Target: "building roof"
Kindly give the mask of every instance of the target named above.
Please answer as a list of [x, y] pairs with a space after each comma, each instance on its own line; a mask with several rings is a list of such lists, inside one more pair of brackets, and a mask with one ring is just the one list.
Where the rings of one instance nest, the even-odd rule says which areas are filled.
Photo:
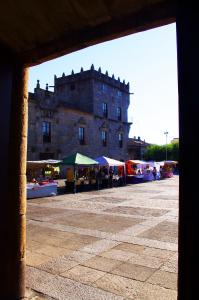
[[7, 52], [10, 51], [14, 56], [27, 65], [31, 66], [45, 61], [95, 44], [122, 36], [167, 24], [175, 21], [175, 15], [176, 1], [172, 0], [133, 0], [114, 0], [110, 1], [102, 0], [91, 1], [87, 0], [83, 1], [79, 0], [72, 1], [66, 0], [53, 1], [53, 0], [46, 1], [24, 0], [18, 0], [15, 4], [9, 1], [2, 1], [0, 13], [0, 39], [1, 51], [3, 47]]
[[179, 143], [179, 138], [173, 138], [171, 141], [171, 143]]
[[128, 141], [128, 148], [133, 147], [146, 147], [150, 145], [150, 144], [144, 141], [142, 141], [139, 137], [138, 139], [134, 138], [129, 138]]
[[96, 71], [94, 65], [92, 64], [90, 69], [85, 71], [81, 68], [80, 72], [76, 73], [72, 70], [71, 74], [66, 76], [64, 72], [61, 77], [57, 77], [56, 74], [54, 78], [54, 83], [56, 87], [67, 84], [72, 84], [76, 82], [77, 81], [81, 81], [87, 79], [87, 80], [94, 79], [102, 82], [121, 90], [122, 91], [128, 94], [129, 94], [129, 82], [127, 83], [126, 84], [125, 80], [120, 80], [120, 77], [116, 78], [115, 78], [114, 74], [110, 76], [107, 70], [104, 75], [100, 67]]

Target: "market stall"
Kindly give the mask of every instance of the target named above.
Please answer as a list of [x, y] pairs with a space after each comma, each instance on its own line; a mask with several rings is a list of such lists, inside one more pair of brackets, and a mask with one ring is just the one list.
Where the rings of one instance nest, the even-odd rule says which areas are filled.
[[[153, 170], [155, 166], [156, 169], [155, 162], [150, 161], [148, 162], [144, 162], [143, 167], [143, 180], [144, 182], [148, 181], [152, 181], [152, 180], [156, 179], [153, 174]], [[157, 175], [157, 170], [156, 173]]]
[[172, 161], [171, 160], [167, 161], [161, 162], [162, 164], [161, 177], [164, 178], [169, 178], [173, 177], [173, 172], [174, 168], [177, 164], [179, 162], [175, 161]]
[[144, 181], [144, 167], [146, 167], [146, 163], [140, 160], [129, 160], [125, 162], [126, 168], [126, 175], [127, 183], [139, 183]]
[[72, 192], [72, 190], [75, 194], [77, 191], [85, 191], [91, 189], [97, 188], [97, 184], [98, 162], [90, 158], [79, 153], [76, 153], [69, 156], [65, 157], [64, 157], [61, 164], [67, 166], [66, 171], [66, 179], [65, 183], [67, 192]]
[[29, 161], [27, 161], [27, 181], [30, 182], [31, 182], [33, 178], [37, 179], [37, 180], [49, 178], [54, 179], [58, 179], [59, 173], [59, 165], [61, 162], [61, 160], [55, 160], [49, 159], [47, 160]]
[[161, 178], [160, 170], [162, 167], [163, 166], [162, 162], [150, 161], [146, 162], [148, 163], [152, 172], [153, 176], [153, 180], [160, 180]]
[[57, 195], [57, 191], [58, 183], [56, 182], [49, 182], [45, 184], [36, 183], [36, 182], [34, 183], [27, 183], [27, 197], [28, 199], [42, 197], [55, 196]]
[[94, 159], [99, 162], [99, 172], [98, 176], [100, 185], [100, 187], [105, 187], [120, 186], [125, 184], [126, 182], [126, 172], [125, 163], [108, 157], [102, 156]]
[[29, 199], [31, 198], [44, 197], [57, 195], [57, 191], [58, 183], [53, 179], [56, 178], [56, 177], [59, 170], [59, 165], [61, 161], [59, 160], [42, 160], [40, 161], [27, 161], [27, 198]]

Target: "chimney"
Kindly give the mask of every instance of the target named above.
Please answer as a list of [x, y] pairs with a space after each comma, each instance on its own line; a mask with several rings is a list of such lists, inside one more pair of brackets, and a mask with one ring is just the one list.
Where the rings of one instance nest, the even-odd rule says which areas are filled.
[[40, 88], [40, 80], [37, 80], [37, 83], [36, 88]]

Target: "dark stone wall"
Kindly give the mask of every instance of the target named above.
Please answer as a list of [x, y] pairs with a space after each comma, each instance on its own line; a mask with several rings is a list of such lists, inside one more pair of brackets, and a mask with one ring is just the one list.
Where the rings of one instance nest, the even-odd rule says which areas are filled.
[[[75, 76], [69, 76], [62, 78], [55, 81], [55, 94], [60, 104], [66, 107], [75, 109], [91, 113], [93, 112], [93, 103], [92, 86], [92, 82], [90, 78], [82, 78], [78, 76], [76, 79]], [[69, 77], [71, 78], [66, 78]]]
[[121, 120], [123, 122], [127, 122], [127, 115], [129, 103], [129, 95], [128, 93], [113, 86], [103, 82], [104, 81], [99, 81], [95, 79], [93, 83], [93, 94], [94, 110], [94, 114], [103, 117], [102, 102], [107, 103], [108, 107], [108, 118], [112, 120], [118, 121], [117, 114], [117, 108], [120, 107], [122, 115]]

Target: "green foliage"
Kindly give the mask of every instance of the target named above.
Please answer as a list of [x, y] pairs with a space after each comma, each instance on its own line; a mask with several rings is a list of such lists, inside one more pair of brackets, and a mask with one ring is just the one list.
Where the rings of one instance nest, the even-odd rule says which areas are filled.
[[[151, 146], [147, 147], [146, 151], [144, 154], [144, 159], [147, 160], [161, 161], [166, 160], [166, 145], [149, 145]], [[167, 160], [174, 160], [178, 161], [179, 159], [179, 143], [177, 142], [175, 143], [173, 143], [167, 144]]]

